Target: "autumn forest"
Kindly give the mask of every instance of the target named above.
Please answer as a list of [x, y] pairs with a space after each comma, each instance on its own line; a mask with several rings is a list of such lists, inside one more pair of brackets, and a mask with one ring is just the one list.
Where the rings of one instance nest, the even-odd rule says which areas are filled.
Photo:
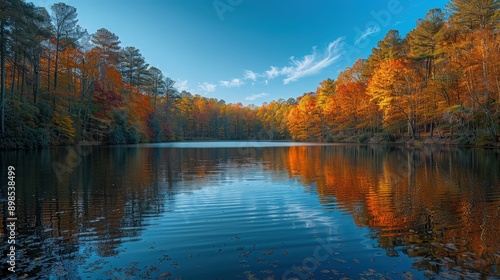
[[1, 149], [28, 149], [79, 143], [104, 143], [115, 144], [193, 140], [285, 140], [327, 142], [368, 142], [419, 141], [430, 139], [457, 144], [498, 145], [500, 133], [500, 42], [498, 35], [500, 24], [500, 11], [498, 0], [452, 0], [444, 10], [432, 9], [417, 22], [414, 29], [404, 37], [396, 30], [391, 30], [366, 59], [359, 59], [335, 78], [322, 81], [317, 89], [288, 100], [281, 99], [260, 105], [226, 104], [225, 101], [177, 90], [173, 80], [148, 63], [136, 47], [122, 46], [119, 38], [111, 31], [103, 28], [91, 35], [78, 24], [77, 9], [64, 3], [54, 4], [49, 11], [22, 0], [1, 0], [0, 7]]

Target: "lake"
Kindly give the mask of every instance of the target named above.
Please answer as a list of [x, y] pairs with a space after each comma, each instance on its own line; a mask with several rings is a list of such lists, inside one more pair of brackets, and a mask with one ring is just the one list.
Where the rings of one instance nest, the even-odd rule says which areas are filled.
[[338, 279], [344, 277], [355, 279], [421, 279], [500, 278], [500, 151], [491, 149], [432, 147], [415, 147], [257, 142], [192, 142], [188, 143], [146, 144], [119, 146], [91, 146], [79, 148], [60, 147], [37, 151], [2, 152], [2, 198], [0, 215], [2, 219], [2, 278], [11, 277], [6, 260], [8, 230], [6, 188], [8, 166], [15, 167], [17, 233], [16, 240], [16, 276], [23, 278], [81, 279]]

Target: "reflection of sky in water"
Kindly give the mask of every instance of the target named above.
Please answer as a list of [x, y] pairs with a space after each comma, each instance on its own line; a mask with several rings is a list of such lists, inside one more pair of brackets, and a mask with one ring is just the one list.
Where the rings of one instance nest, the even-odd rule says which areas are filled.
[[[299, 146], [295, 143], [214, 143], [158, 144], [98, 147], [59, 182], [46, 168], [53, 161], [60, 161], [66, 157], [65, 149], [56, 148], [49, 151], [27, 153], [29, 161], [20, 154], [6, 153], [4, 158], [20, 166], [19, 183], [26, 188], [17, 195], [20, 205], [19, 217], [25, 225], [19, 234], [20, 247], [31, 249], [23, 270], [33, 273], [38, 268], [47, 276], [72, 278], [87, 277], [104, 279], [173, 278], [180, 276], [186, 279], [223, 277], [262, 278], [273, 275], [280, 279], [283, 273], [292, 272], [300, 277], [304, 265], [311, 267], [311, 263], [304, 264], [321, 244], [330, 244], [333, 250], [331, 255], [310, 272], [316, 278], [367, 277], [407, 277], [460, 276], [475, 277], [484, 262], [490, 265], [484, 275], [498, 275], [493, 265], [498, 262], [498, 246], [500, 187], [498, 154], [492, 151], [459, 149], [437, 149], [431, 154], [421, 149], [406, 149], [402, 147], [322, 145]], [[188, 148], [194, 145], [213, 146], [209, 148]], [[222, 144], [233, 148], [217, 148]]]
[[[140, 144], [140, 147], [170, 148], [253, 148], [276, 147], [306, 146], [314, 146], [335, 145], [339, 144], [331, 144], [309, 143], [285, 142], [255, 142], [243, 141], [225, 142], [217, 141], [215, 142], [180, 142], [162, 143], [158, 143]], [[134, 145], [126, 145], [129, 146], [136, 146]]]
[[[337, 255], [332, 255], [318, 270], [333, 269], [355, 272], [370, 271], [374, 265], [395, 261], [385, 255], [384, 250], [378, 248], [368, 229], [357, 227], [353, 222], [352, 217], [335, 209], [327, 212], [319, 202], [316, 193], [304, 192], [304, 187], [292, 179], [274, 182], [269, 173], [263, 173], [257, 164], [255, 168], [248, 168], [245, 173], [251, 180], [241, 179], [238, 170], [225, 170], [227, 176], [216, 180], [189, 181], [189, 185], [207, 184], [202, 188], [188, 188], [187, 193], [180, 190], [176, 195], [172, 210], [148, 221], [139, 241], [123, 243], [119, 249], [121, 252], [118, 258], [108, 260], [107, 269], [113, 271], [113, 267], [123, 267], [123, 260], [140, 262], [136, 266], [145, 268], [153, 266], [168, 270], [174, 276], [182, 276], [188, 279], [202, 275], [214, 277], [244, 277], [243, 271], [252, 271], [263, 277], [269, 263], [277, 262], [271, 271], [278, 272], [277, 277], [293, 267], [301, 267], [304, 259], [313, 256], [316, 249], [321, 244], [318, 240], [333, 244]], [[402, 274], [411, 269], [411, 260], [404, 255], [398, 259], [398, 267], [390, 270]], [[86, 263], [99, 261], [95, 256]], [[172, 260], [160, 262], [166, 255]], [[351, 269], [346, 269], [346, 263], [350, 263]], [[247, 266], [244, 270], [240, 262]], [[249, 252], [249, 256], [241, 256]]]

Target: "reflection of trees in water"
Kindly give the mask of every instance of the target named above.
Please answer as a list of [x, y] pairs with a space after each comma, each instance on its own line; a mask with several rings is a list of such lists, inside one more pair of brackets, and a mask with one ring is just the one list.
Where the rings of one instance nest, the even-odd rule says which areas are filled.
[[415, 267], [435, 272], [452, 269], [459, 275], [470, 273], [482, 273], [486, 275], [498, 275], [498, 260], [500, 256], [500, 214], [497, 210], [500, 206], [499, 194], [500, 162], [498, 151], [493, 150], [444, 148], [415, 148], [371, 146], [331, 146], [327, 147], [290, 147], [287, 166], [290, 176], [299, 178], [304, 185], [315, 183], [321, 200], [330, 206], [334, 200], [339, 207], [349, 210], [358, 225], [368, 226], [375, 230], [374, 235], [378, 240], [381, 247], [386, 248], [389, 255], [395, 255], [399, 246], [404, 246], [403, 252], [415, 258]]
[[[327, 207], [334, 205], [351, 213], [357, 225], [374, 228], [374, 236], [390, 256], [402, 252], [414, 258], [416, 267], [436, 272], [459, 267], [465, 272], [495, 273], [492, 265], [497, 265], [500, 253], [499, 196], [500, 157], [498, 151], [477, 149], [413, 148], [374, 146], [333, 146], [254, 148], [205, 148], [193, 149], [129, 147], [94, 147], [92, 151], [80, 164], [58, 181], [51, 167], [51, 162], [60, 161], [66, 156], [65, 149], [59, 149], [21, 153], [6, 153], [5, 161], [17, 164], [18, 170], [24, 170], [17, 177], [17, 185], [24, 187], [16, 193], [18, 201], [19, 248], [24, 248], [23, 261], [19, 265], [20, 271], [31, 274], [58, 275], [70, 278], [78, 273], [75, 264], [82, 264], [90, 255], [107, 256], [117, 255], [121, 243], [138, 237], [147, 225], [148, 219], [175, 208], [175, 195], [180, 192], [189, 193], [219, 183], [226, 184], [228, 179], [238, 181], [246, 178], [250, 167], [270, 172], [273, 180], [296, 178], [305, 186], [316, 188], [322, 203]], [[6, 223], [5, 207], [2, 202], [2, 221]], [[4, 275], [7, 268], [2, 264]]]
[[[104, 257], [118, 254], [118, 248], [124, 238], [131, 238], [139, 236], [144, 228], [145, 216], [157, 215], [164, 211], [169, 200], [164, 198], [159, 181], [153, 181], [152, 171], [148, 166], [149, 162], [148, 155], [136, 152], [135, 149], [114, 149], [94, 147], [92, 153], [82, 158], [81, 164], [62, 174], [59, 181], [51, 168], [53, 162], [64, 162], [67, 152], [63, 149], [45, 150], [21, 157], [12, 157], [8, 159], [24, 172], [18, 174], [18, 185], [24, 187], [17, 192], [19, 235], [17, 240], [19, 251], [24, 253], [18, 267], [21, 274], [35, 275], [54, 275], [62, 277], [73, 277], [77, 271], [73, 266], [94, 254]], [[2, 221], [7, 217], [3, 214]]]
[[[148, 218], [174, 209], [175, 195], [180, 192], [190, 192], [205, 187], [207, 180], [224, 180], [228, 175], [229, 170], [237, 172], [231, 176], [244, 177], [246, 166], [256, 163], [255, 157], [261, 157], [262, 149], [253, 149], [242, 157], [242, 149], [171, 149], [118, 147], [91, 147], [92, 151], [81, 158], [81, 162], [57, 177], [52, 168], [52, 162], [66, 163], [68, 152], [65, 148], [49, 150], [5, 153], [3, 164], [7, 162], [23, 172], [18, 174], [16, 182], [19, 187], [17, 194], [19, 235], [18, 240], [18, 250], [23, 252], [23, 261], [18, 263], [19, 275], [52, 275], [69, 278], [76, 277], [78, 272], [74, 265], [82, 264], [91, 255], [106, 257], [117, 255], [123, 240], [130, 241], [139, 236], [147, 225]], [[0, 215], [3, 222], [2, 234], [6, 234], [6, 210], [2, 202]], [[7, 274], [7, 266], [2, 262], [2, 276]], [[92, 265], [85, 268], [91, 271], [100, 265]], [[2, 243], [2, 249], [7, 248]]]

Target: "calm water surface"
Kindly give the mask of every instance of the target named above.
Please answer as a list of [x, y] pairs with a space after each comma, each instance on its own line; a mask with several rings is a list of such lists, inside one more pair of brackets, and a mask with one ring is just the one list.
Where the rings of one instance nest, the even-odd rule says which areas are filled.
[[109, 147], [57, 148], [40, 151], [1, 152], [1, 172], [2, 195], [0, 216], [2, 220], [2, 269], [0, 278], [13, 277], [7, 270], [6, 171], [9, 164], [16, 168], [18, 234], [16, 276], [21, 278], [82, 279], [338, 279], [344, 277], [355, 279], [461, 279], [465, 278], [500, 279], [500, 150], [427, 147], [415, 148], [372, 146], [296, 144], [290, 143], [214, 142], [196, 143], [154, 144]]

